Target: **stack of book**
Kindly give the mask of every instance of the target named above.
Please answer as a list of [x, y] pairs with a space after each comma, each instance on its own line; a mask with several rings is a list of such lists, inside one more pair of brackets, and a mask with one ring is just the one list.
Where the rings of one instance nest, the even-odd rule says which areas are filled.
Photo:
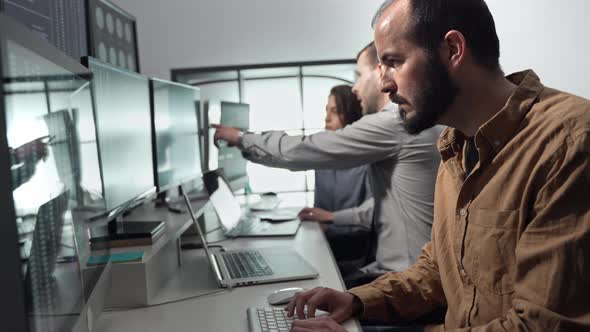
[[146, 246], [151, 245], [157, 241], [165, 232], [165, 223], [160, 221], [156, 222], [145, 222], [117, 222], [117, 232], [109, 232], [107, 226], [91, 229], [90, 246], [91, 250], [101, 250], [111, 248], [129, 247], [138, 246]]

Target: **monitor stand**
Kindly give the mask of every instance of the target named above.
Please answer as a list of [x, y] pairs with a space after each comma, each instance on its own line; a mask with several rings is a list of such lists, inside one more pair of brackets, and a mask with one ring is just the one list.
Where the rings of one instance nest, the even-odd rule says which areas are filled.
[[188, 211], [181, 206], [183, 205], [172, 201], [168, 196], [167, 198], [166, 192], [161, 192], [163, 193], [158, 193], [157, 197], [155, 201], [155, 207], [158, 208], [167, 208], [169, 212], [175, 213], [178, 214], [184, 214]]

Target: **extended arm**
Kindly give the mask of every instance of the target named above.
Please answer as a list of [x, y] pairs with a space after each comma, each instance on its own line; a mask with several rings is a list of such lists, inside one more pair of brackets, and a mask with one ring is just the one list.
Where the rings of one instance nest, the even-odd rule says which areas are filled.
[[273, 131], [260, 134], [247, 133], [242, 137], [240, 147], [243, 151], [245, 157], [254, 162], [273, 167], [286, 168], [292, 170], [350, 168], [382, 160], [398, 153], [403, 135], [403, 128], [392, 112], [386, 111], [364, 117], [360, 120], [340, 130], [332, 132], [324, 132], [307, 136], [289, 136], [285, 132]]

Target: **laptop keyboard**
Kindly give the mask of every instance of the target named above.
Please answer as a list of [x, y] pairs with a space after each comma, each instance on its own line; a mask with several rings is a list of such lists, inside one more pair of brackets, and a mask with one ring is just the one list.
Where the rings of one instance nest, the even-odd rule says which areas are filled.
[[248, 278], [272, 275], [273, 271], [258, 251], [242, 251], [238, 252], [228, 252], [222, 254], [222, 258], [229, 272], [232, 279]]

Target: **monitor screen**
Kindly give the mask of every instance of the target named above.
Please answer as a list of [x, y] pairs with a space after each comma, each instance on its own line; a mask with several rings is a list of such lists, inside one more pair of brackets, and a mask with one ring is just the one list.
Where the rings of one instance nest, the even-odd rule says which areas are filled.
[[96, 132], [105, 203], [107, 211], [111, 212], [120, 207], [124, 207], [129, 203], [154, 191], [150, 105], [149, 82], [147, 78], [141, 75], [108, 65], [88, 56], [85, 60], [93, 73], [92, 87]]
[[89, 50], [88, 55], [92, 56], [106, 63], [132, 71], [139, 72], [139, 63], [137, 47], [136, 28], [136, 21], [134, 17], [110, 1], [104, 0], [86, 0], [87, 6]]
[[200, 178], [201, 174], [201, 169], [197, 114], [198, 110], [196, 106], [200, 98], [200, 93], [198, 88], [157, 79], [151, 79], [153, 126], [155, 135], [154, 154], [154, 160], [156, 169], [155, 176], [158, 191], [161, 192], [185, 182]]
[[249, 130], [249, 104], [228, 102], [222, 101], [220, 106], [221, 108], [220, 121], [222, 125], [238, 128], [244, 131]]
[[[86, 85], [91, 77], [91, 72], [34, 33], [27, 27], [0, 13], [0, 63], [1, 83], [0, 94], [1, 126], [5, 127], [0, 142], [3, 160], [10, 160], [9, 170], [3, 169], [8, 175], [1, 181], [9, 192], [9, 201], [7, 205], [2, 198], [2, 208], [5, 218], [0, 238], [0, 250], [3, 254], [3, 275], [21, 275], [21, 282], [6, 284], [12, 290], [7, 292], [5, 287], [0, 286], [0, 307], [9, 307], [13, 309], [6, 322], [11, 327], [11, 320], [23, 318], [30, 331], [71, 331], [78, 318], [84, 299], [84, 289], [92, 290], [92, 286], [88, 279], [80, 280], [81, 263], [85, 258], [83, 223], [77, 212], [76, 196], [82, 194], [79, 184], [78, 138], [75, 134], [76, 114], [69, 106], [70, 96]], [[11, 291], [23, 288], [22, 294], [17, 299]], [[12, 253], [18, 253], [21, 259], [13, 259]], [[94, 271], [99, 275], [102, 269]]]
[[77, 59], [86, 54], [87, 49], [86, 27], [84, 18], [84, 1], [44, 0], [0, 0], [0, 7], [4, 4], [4, 12], [8, 15], [16, 19], [25, 25], [41, 37], [73, 58]]
[[[212, 136], [214, 131], [212, 130], [210, 134], [210, 151], [209, 155], [210, 159], [210, 169], [222, 168], [225, 177], [229, 182], [247, 176], [247, 160], [243, 158], [240, 149], [233, 147], [229, 147], [222, 142], [220, 142], [218, 150], [214, 145]], [[210, 100], [208, 103], [208, 109], [209, 123], [219, 123], [225, 126], [235, 127], [245, 131], [249, 129], [249, 105], [243, 103], [221, 102]]]

